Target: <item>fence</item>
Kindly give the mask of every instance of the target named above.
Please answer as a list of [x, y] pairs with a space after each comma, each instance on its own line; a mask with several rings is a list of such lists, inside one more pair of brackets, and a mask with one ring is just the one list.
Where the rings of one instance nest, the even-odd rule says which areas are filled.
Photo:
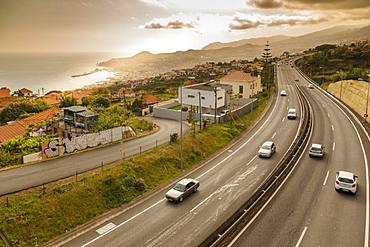
[[[168, 109], [168, 105], [164, 106], [154, 106], [153, 109], [153, 116], [155, 117], [173, 120], [178, 121], [180, 121], [181, 117], [180, 115], [181, 113], [180, 111]], [[237, 118], [248, 113], [258, 106], [258, 100], [256, 99], [252, 99], [231, 112], [232, 118]], [[216, 115], [217, 123], [221, 123], [225, 122], [229, 120], [230, 116], [226, 114], [222, 115]], [[214, 123], [214, 119], [215, 119], [213, 114], [202, 114], [202, 120], [206, 120], [211, 123]], [[183, 111], [182, 114], [182, 118], [184, 122], [188, 117], [189, 113], [187, 111]], [[200, 118], [200, 114], [195, 112], [195, 116], [198, 121]]]

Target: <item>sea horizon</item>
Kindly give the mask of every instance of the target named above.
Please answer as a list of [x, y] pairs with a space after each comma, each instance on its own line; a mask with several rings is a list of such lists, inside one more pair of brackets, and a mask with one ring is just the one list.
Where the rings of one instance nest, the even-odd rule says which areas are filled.
[[98, 82], [106, 81], [115, 76], [114, 71], [102, 70], [86, 75], [75, 77], [71, 77], [74, 75], [80, 75], [91, 72], [98, 68], [97, 64], [102, 61], [105, 61], [115, 57], [122, 57], [126, 55], [122, 53], [104, 52], [28, 52], [24, 53], [16, 52], [0, 52], [0, 87], [7, 87], [14, 91], [24, 87], [30, 89], [36, 93], [44, 88], [44, 93], [54, 90], [64, 91], [77, 89], [96, 84]]

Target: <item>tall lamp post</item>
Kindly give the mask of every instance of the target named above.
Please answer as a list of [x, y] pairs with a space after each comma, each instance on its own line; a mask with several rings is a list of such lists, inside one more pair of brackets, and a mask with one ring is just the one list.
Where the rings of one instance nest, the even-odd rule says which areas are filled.
[[365, 113], [364, 118], [365, 116], [365, 122], [367, 121], [368, 113], [369, 96], [370, 88], [370, 83], [368, 80], [368, 89], [367, 93], [366, 108]]
[[182, 123], [183, 119], [182, 115], [183, 107], [182, 94], [183, 96], [182, 90], [183, 92], [183, 83], [181, 80], [180, 91], [180, 123], [180, 166], [182, 171], [183, 169], [183, 145], [182, 141], [183, 137], [183, 128]]

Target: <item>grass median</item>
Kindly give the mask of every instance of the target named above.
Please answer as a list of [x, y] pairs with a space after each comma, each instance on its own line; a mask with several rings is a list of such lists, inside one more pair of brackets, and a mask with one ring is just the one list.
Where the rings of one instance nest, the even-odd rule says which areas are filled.
[[[79, 178], [77, 182], [71, 179], [49, 185], [44, 191], [40, 188], [33, 189], [10, 196], [8, 207], [4, 196], [0, 200], [0, 227], [15, 246], [34, 246], [42, 244], [53, 238], [70, 230], [110, 210], [121, 206], [131, 201], [144, 193], [159, 187], [181, 174], [179, 151], [179, 142], [171, 144], [166, 144], [152, 150], [131, 157], [117, 164], [102, 171], [98, 170]], [[187, 134], [183, 139], [184, 159], [184, 168], [189, 169], [208, 158], [237, 138], [258, 119], [268, 104], [268, 99], [260, 98], [258, 107], [248, 114], [236, 120], [229, 123], [207, 126], [207, 129], [200, 132]], [[0, 246], [6, 245], [0, 241]]]

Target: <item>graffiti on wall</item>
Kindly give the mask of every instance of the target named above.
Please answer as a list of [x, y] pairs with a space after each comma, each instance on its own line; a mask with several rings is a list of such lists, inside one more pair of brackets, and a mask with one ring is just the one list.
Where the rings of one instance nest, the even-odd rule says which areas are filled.
[[60, 156], [66, 153], [70, 153], [83, 150], [87, 148], [95, 147], [99, 145], [102, 145], [121, 140], [122, 139], [133, 135], [136, 133], [129, 127], [118, 127], [116, 128], [110, 129], [102, 131], [95, 133], [91, 133], [83, 135], [70, 138], [66, 138], [60, 139], [58, 138], [44, 144], [43, 147], [43, 154], [48, 158]]

